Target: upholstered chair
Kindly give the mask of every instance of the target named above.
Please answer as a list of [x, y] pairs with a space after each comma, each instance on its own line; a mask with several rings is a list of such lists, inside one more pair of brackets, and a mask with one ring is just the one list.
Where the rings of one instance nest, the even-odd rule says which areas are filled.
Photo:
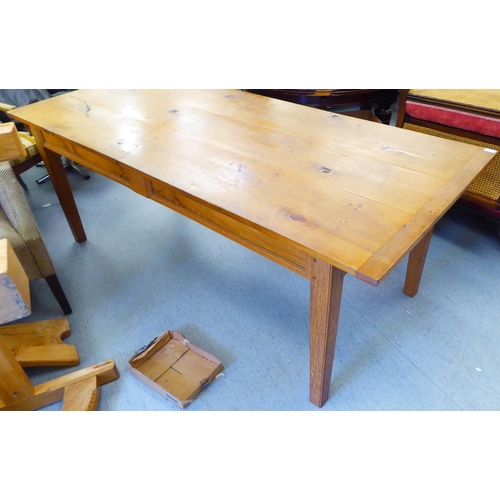
[[26, 198], [25, 194], [18, 181], [9, 162], [0, 162], [0, 239], [7, 238], [26, 272], [30, 281], [44, 278], [65, 314], [70, 314], [72, 311], [65, 294], [56, 275], [55, 269]]

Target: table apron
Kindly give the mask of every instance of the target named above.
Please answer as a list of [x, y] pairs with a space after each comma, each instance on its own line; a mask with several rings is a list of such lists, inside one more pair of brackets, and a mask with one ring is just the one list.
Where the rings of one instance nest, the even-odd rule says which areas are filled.
[[83, 146], [41, 129], [40, 132], [44, 139], [43, 148], [70, 159], [87, 168], [127, 187], [139, 194], [155, 201], [189, 218], [247, 248], [308, 279], [310, 270], [310, 256], [305, 252], [267, 234], [241, 220], [233, 218], [171, 186], [153, 178], [149, 178], [131, 167], [89, 149]]

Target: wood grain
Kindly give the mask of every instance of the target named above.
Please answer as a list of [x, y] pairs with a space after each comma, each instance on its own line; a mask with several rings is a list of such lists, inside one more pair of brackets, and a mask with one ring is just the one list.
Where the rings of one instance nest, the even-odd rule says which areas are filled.
[[[234, 90], [82, 90], [11, 111], [11, 115], [43, 131], [42, 149], [58, 152], [87, 166], [150, 197], [153, 182], [158, 193], [167, 191], [243, 224], [254, 231], [255, 240], [244, 238], [256, 248], [261, 247], [260, 234], [274, 242], [268, 253], [278, 255], [281, 248], [294, 248], [376, 285], [385, 277], [420, 237], [419, 231], [407, 231], [425, 219], [432, 223], [448, 209], [493, 155], [478, 148], [412, 132]], [[84, 238], [83, 229], [64, 186], [54, 186], [69, 199], [64, 201], [78, 241]], [[428, 218], [429, 204], [437, 216]]]
[[328, 400], [339, 318], [343, 283], [345, 272], [335, 268], [317, 259], [313, 258], [311, 262], [310, 321], [310, 401], [317, 406], [321, 407]]
[[33, 387], [33, 391], [24, 398], [17, 397], [15, 401], [11, 402], [3, 401], [4, 405], [0, 404], [0, 410], [35, 410], [53, 403], [59, 401], [63, 400], [66, 388], [74, 384], [84, 383], [87, 379], [95, 379], [98, 385], [102, 385], [115, 380], [119, 378], [119, 373], [116, 367], [114, 360], [110, 359], [101, 363], [96, 364], [49, 381]]
[[95, 376], [65, 387], [64, 391], [63, 400], [62, 411], [93, 411], [97, 409], [100, 395], [100, 387]]
[[497, 152], [468, 145], [235, 90], [81, 90], [10, 111], [9, 115], [32, 127], [53, 182], [57, 194], [76, 240], [84, 241], [85, 234], [76, 205], [57, 155], [65, 156], [187, 216], [311, 280], [311, 401], [320, 407], [328, 399], [344, 274], [349, 273], [375, 286], [412, 250], [406, 289], [417, 290], [431, 229]]
[[29, 379], [9, 349], [5, 346], [2, 338], [0, 336], [0, 410], [3, 405], [10, 405], [22, 400], [29, 398], [34, 394], [34, 389]]
[[404, 288], [404, 293], [409, 296], [412, 297], [416, 295], [418, 291], [426, 258], [432, 235], [432, 227], [415, 247], [411, 250], [409, 254], [407, 270]]
[[61, 340], [70, 336], [70, 325], [66, 317], [59, 319], [17, 324], [0, 327], [0, 336], [3, 340], [5, 345], [14, 355], [16, 359], [23, 367], [46, 366], [74, 366], [79, 364], [79, 357], [75, 346], [66, 344]]

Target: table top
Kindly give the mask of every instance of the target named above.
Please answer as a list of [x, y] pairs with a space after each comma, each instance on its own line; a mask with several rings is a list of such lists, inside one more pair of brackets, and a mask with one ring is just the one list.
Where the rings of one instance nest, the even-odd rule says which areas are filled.
[[459, 197], [474, 178], [494, 156], [495, 151], [464, 144], [235, 90], [80, 90], [17, 109], [9, 114], [16, 119], [69, 140], [136, 170], [148, 178], [158, 180], [203, 203], [260, 231], [375, 285], [379, 283]]

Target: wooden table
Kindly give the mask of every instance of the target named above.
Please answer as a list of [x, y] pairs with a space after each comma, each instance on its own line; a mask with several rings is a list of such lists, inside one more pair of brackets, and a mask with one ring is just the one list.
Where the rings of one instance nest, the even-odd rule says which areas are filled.
[[310, 280], [310, 401], [320, 407], [328, 400], [344, 275], [349, 273], [372, 285], [378, 285], [410, 251], [404, 292], [412, 296], [417, 292], [433, 226], [497, 152], [475, 147], [235, 90], [82, 90], [13, 110], [10, 115], [31, 127], [76, 241], [87, 239], [60, 158], [60, 154], [192, 219], [282, 265]]

